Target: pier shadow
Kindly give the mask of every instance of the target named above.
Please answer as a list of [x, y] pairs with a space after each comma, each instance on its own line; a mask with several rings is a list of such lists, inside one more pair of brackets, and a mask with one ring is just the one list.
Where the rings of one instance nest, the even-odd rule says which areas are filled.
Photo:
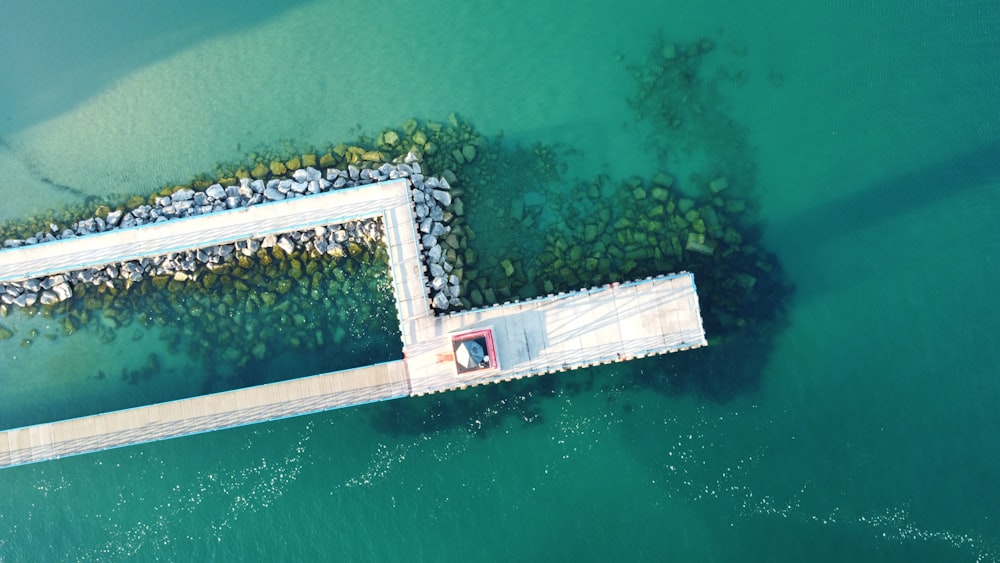
[[[1000, 140], [993, 140], [926, 165], [881, 181], [837, 199], [816, 206], [787, 219], [768, 224], [765, 238], [775, 246], [781, 247], [781, 253], [800, 270], [821, 270], [824, 266], [816, 262], [823, 254], [816, 249], [833, 242], [854, 236], [860, 231], [948, 199], [989, 187], [1000, 179]], [[820, 294], [833, 288], [834, 280], [817, 280], [805, 289], [803, 297]], [[840, 288], [845, 280], [839, 276], [835, 281]]]
[[178, 0], [174, 2], [101, 2], [75, 3], [58, 0], [39, 0], [35, 2], [22, 2], [6, 9], [0, 23], [0, 75], [6, 78], [0, 82], [0, 135], [10, 134], [65, 113], [136, 70], [189, 48], [205, 40], [256, 26], [304, 2], [300, 0], [281, 2], [254, 0], [243, 2], [203, 2], [196, 0]]

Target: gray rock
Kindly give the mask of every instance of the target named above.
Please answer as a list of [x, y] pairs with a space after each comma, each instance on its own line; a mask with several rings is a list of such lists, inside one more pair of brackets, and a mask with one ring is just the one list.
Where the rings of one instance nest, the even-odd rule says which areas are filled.
[[440, 261], [442, 254], [442, 249], [440, 245], [435, 245], [428, 250], [428, 257], [431, 262], [436, 263]]
[[59, 301], [64, 301], [72, 297], [73, 295], [72, 287], [67, 283], [62, 283], [57, 285], [52, 288], [52, 292], [56, 295]]
[[431, 277], [434, 278], [445, 277], [446, 273], [444, 269], [440, 264], [431, 262], [428, 267]]
[[228, 196], [225, 201], [227, 208], [232, 209], [242, 207], [243, 203], [242, 199], [239, 197]]
[[446, 234], [451, 230], [440, 222], [434, 222], [431, 229], [430, 234], [436, 236], [441, 236]]
[[338, 189], [343, 187], [347, 185], [348, 181], [344, 178], [338, 176], [333, 182], [332, 186], [334, 189]]
[[296, 169], [292, 174], [292, 178], [297, 182], [307, 182], [309, 179], [309, 175], [307, 171], [303, 169]]
[[227, 196], [226, 190], [219, 184], [213, 184], [205, 190], [205, 194], [209, 197], [218, 200], [224, 200]]
[[351, 180], [358, 180], [360, 176], [360, 171], [357, 167], [353, 165], [348, 165], [348, 173]]
[[105, 219], [106, 224], [111, 227], [117, 226], [122, 218], [123, 214], [123, 210], [116, 210], [110, 212]]
[[270, 234], [265, 236], [261, 242], [261, 248], [271, 248], [275, 246], [277, 242], [277, 236], [273, 234]]
[[349, 237], [347, 231], [341, 228], [333, 232], [333, 240], [337, 243], [343, 243], [347, 241]]
[[263, 195], [266, 200], [275, 201], [281, 200], [285, 199], [285, 194], [280, 191], [275, 187], [267, 187], [264, 192]]
[[40, 282], [40, 287], [44, 289], [50, 289], [57, 285], [67, 282], [67, 277], [63, 274], [57, 274], [46, 278]]
[[429, 209], [427, 205], [423, 203], [417, 203], [415, 206], [415, 213], [418, 220], [425, 218], [429, 213]]
[[26, 292], [16, 297], [13, 304], [23, 307], [34, 305], [37, 301], [37, 294], [28, 292]]
[[321, 171], [317, 169], [310, 166], [306, 168], [306, 172], [308, 181], [318, 181], [322, 179], [322, 175]]
[[188, 201], [193, 199], [195, 193], [194, 190], [188, 188], [184, 188], [175, 192], [172, 196], [173, 202], [184, 201]]
[[277, 240], [276, 245], [279, 247], [287, 254], [292, 254], [295, 249], [295, 243], [290, 239], [286, 236], [282, 236]]
[[428, 234], [430, 233], [433, 227], [433, 220], [429, 218], [424, 218], [421, 222], [419, 226], [419, 230], [423, 233]]
[[291, 183], [290, 188], [291, 191], [300, 194], [304, 193], [308, 189], [308, 185], [306, 182], [296, 181]]
[[39, 300], [42, 305], [50, 305], [59, 302], [59, 298], [55, 293], [51, 291], [46, 290], [41, 292], [39, 296]]
[[447, 309], [449, 304], [449, 300], [447, 296], [442, 293], [437, 293], [432, 300], [432, 304], [434, 308], [441, 310]]
[[436, 189], [432, 193], [433, 197], [443, 205], [446, 206], [450, 205], [452, 200], [451, 194], [448, 191]]
[[447, 285], [447, 278], [443, 277], [433, 277], [430, 286], [433, 290], [438, 291]]
[[421, 239], [421, 243], [424, 248], [429, 248], [437, 244], [437, 239], [436, 235], [432, 234], [424, 234]]

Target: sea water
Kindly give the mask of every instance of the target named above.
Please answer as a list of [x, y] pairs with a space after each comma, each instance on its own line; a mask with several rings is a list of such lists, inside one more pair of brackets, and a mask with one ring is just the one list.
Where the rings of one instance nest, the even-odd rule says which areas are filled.
[[[0, 219], [18, 217], [95, 196], [155, 189], [280, 142], [335, 143], [415, 117], [444, 121], [452, 111], [510, 142], [562, 144], [576, 151], [566, 177], [649, 175], [661, 169], [628, 102], [635, 85], [627, 67], [646, 58], [659, 33], [670, 41], [713, 40], [716, 70], [740, 79], [721, 82], [719, 106], [746, 130], [767, 246], [779, 256], [795, 289], [785, 323], [764, 346], [721, 365], [699, 351], [436, 396], [396, 401], [1, 470], [0, 560], [395, 560], [988, 561], [1000, 558], [1000, 529], [994, 491], [1000, 466], [998, 442], [997, 241], [994, 212], [1000, 202], [1000, 113], [996, 108], [999, 10], [993, 2], [769, 3], [738, 2], [538, 3], [493, 8], [471, 3], [254, 2], [149, 6], [79, 5], [52, 0], [8, 8], [2, 24], [0, 70]], [[47, 386], [36, 407], [59, 413], [82, 401], [86, 378], [109, 351], [82, 337], [4, 345], [0, 374], [5, 386]], [[48, 348], [76, 361], [28, 361]], [[678, 386], [655, 385], [679, 370]], [[8, 398], [4, 416], [25, 406]], [[170, 388], [167, 372], [149, 380]]]

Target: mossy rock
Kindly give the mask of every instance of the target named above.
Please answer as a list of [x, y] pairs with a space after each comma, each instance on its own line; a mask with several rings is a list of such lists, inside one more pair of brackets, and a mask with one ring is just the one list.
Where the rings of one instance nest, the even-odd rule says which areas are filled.
[[0, 324], [0, 340], [8, 340], [14, 336], [14, 332], [10, 329]]
[[294, 170], [302, 168], [301, 159], [297, 156], [292, 158], [285, 162], [285, 167], [286, 165], [287, 170]]
[[319, 163], [320, 167], [327, 168], [334, 167], [336, 162], [335, 158], [332, 154], [328, 153], [320, 156]]
[[167, 284], [167, 288], [168, 292], [173, 293], [178, 293], [183, 289], [184, 285], [183, 283], [174, 279], [170, 279]]
[[269, 168], [272, 174], [276, 176], [283, 175], [287, 173], [287, 169], [284, 163], [278, 161], [274, 161], [270, 164]]
[[317, 158], [315, 154], [306, 153], [302, 155], [301, 159], [301, 163], [302, 167], [317, 167]]
[[235, 280], [233, 285], [236, 290], [246, 292], [250, 290], [250, 287], [246, 283], [241, 280]]
[[276, 285], [275, 290], [279, 293], [283, 295], [288, 293], [293, 287], [293, 282], [288, 279], [280, 279]]
[[382, 162], [386, 159], [380, 151], [367, 151], [361, 155], [361, 159], [366, 161], [375, 162]]
[[416, 119], [410, 118], [402, 123], [402, 128], [407, 135], [413, 136], [418, 129], [419, 125]]
[[256, 179], [262, 179], [266, 178], [269, 171], [269, 169], [261, 163], [258, 163], [251, 171], [251, 176]]
[[270, 307], [275, 305], [277, 297], [275, 293], [269, 292], [264, 292], [259, 295], [261, 300], [264, 305]]

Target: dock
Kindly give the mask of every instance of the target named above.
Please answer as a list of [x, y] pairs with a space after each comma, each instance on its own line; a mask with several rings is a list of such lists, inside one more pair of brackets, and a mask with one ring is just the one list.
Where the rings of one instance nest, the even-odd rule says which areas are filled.
[[0, 431], [0, 467], [8, 467], [356, 405], [439, 392], [696, 348], [707, 345], [693, 274], [684, 272], [442, 315], [432, 313], [408, 179], [402, 178], [368, 185], [244, 208], [0, 251], [0, 281], [14, 281], [314, 227], [374, 217], [382, 218], [402, 342], [403, 360], [84, 417]]

